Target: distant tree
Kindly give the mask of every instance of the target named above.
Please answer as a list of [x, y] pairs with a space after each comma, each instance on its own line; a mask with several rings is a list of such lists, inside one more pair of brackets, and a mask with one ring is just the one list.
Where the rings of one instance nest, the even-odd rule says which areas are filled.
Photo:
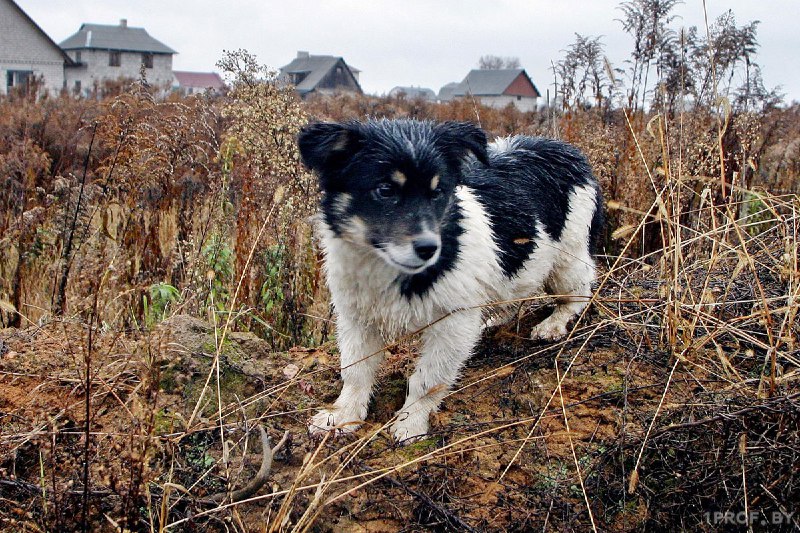
[[518, 57], [502, 57], [491, 55], [485, 55], [480, 57], [478, 64], [478, 68], [484, 70], [516, 69], [520, 69], [520, 61]]

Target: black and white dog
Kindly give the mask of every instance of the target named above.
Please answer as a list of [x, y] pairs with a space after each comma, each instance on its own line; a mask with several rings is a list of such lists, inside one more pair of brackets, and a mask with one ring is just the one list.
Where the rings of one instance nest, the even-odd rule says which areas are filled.
[[333, 407], [314, 416], [309, 427], [312, 434], [330, 431], [351, 432], [365, 419], [377, 370], [383, 359], [386, 341], [423, 328], [421, 356], [409, 382], [406, 400], [390, 430], [400, 442], [427, 434], [430, 416], [455, 382], [481, 333], [486, 303], [529, 297], [544, 290], [560, 297], [553, 313], [533, 329], [532, 337], [552, 340], [566, 335], [568, 322], [587, 306], [596, 269], [592, 256], [602, 231], [603, 213], [600, 189], [580, 151], [562, 142], [522, 136], [499, 139], [488, 145], [484, 131], [469, 123], [438, 123], [408, 120], [377, 120], [365, 122], [311, 124], [299, 134], [299, 147], [303, 162], [318, 174], [322, 193], [320, 230], [329, 285], [336, 314], [343, 388]]

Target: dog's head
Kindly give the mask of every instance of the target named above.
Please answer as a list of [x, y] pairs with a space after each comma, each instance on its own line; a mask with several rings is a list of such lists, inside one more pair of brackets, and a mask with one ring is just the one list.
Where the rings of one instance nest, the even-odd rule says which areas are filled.
[[326, 223], [339, 237], [357, 245], [369, 247], [390, 265], [407, 274], [420, 273], [438, 261], [442, 245], [441, 229], [449, 210], [455, 200], [454, 191], [460, 180], [464, 162], [472, 153], [480, 162], [486, 163], [486, 135], [473, 124], [454, 122], [437, 123], [408, 120], [380, 120], [361, 123], [319, 123], [308, 126], [299, 135], [299, 147], [303, 162], [318, 175], [323, 194], [322, 209]]

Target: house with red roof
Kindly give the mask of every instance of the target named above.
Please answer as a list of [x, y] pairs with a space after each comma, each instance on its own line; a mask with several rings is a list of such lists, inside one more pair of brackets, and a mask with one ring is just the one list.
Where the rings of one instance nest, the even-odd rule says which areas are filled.
[[440, 90], [440, 101], [446, 101], [453, 98], [472, 98], [489, 107], [500, 109], [512, 105], [521, 111], [533, 111], [537, 109], [538, 98], [542, 96], [524, 69], [475, 69], [470, 72], [461, 83], [456, 86], [449, 84]]
[[220, 75], [214, 72], [203, 72], [173, 71], [174, 78], [173, 85], [173, 89], [185, 95], [202, 94], [222, 94], [226, 86]]

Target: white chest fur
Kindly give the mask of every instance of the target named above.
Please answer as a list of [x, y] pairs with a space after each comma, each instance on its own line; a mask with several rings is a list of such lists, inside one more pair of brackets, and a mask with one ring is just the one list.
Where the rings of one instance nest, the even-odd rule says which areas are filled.
[[326, 273], [337, 314], [343, 314], [365, 325], [374, 325], [386, 336], [391, 337], [421, 328], [456, 309], [477, 306], [503, 296], [504, 290], [499, 290], [503, 278], [489, 221], [484, 210], [469, 188], [461, 186], [455, 191], [463, 216], [461, 222], [464, 231], [459, 238], [459, 253], [453, 268], [442, 275], [427, 292], [420, 296], [407, 297], [401, 293], [397, 278], [401, 275], [397, 269], [388, 264], [371, 249], [362, 245], [353, 244], [338, 237], [325, 224], [321, 225], [321, 239], [326, 258]]

